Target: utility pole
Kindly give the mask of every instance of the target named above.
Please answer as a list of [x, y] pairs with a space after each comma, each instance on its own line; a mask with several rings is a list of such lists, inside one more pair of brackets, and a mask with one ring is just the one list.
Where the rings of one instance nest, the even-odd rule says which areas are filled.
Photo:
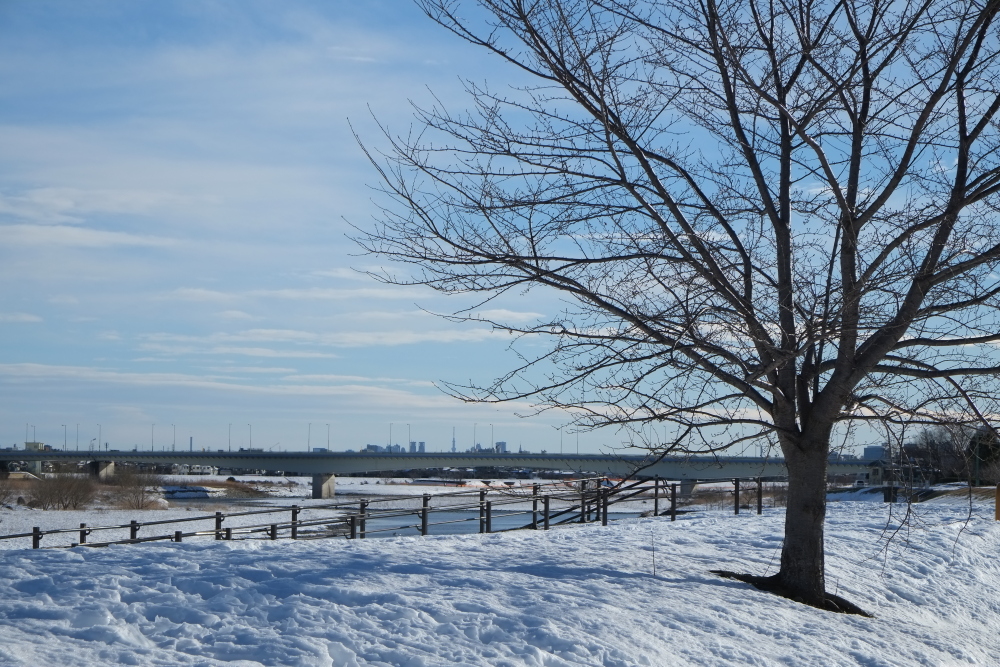
[[156, 448], [155, 447], [155, 423], [151, 424], [151, 451]]
[[328, 423], [326, 424], [327, 428], [327, 449], [329, 452], [330, 444], [330, 424]]
[[228, 428], [228, 448], [231, 453], [231, 431], [232, 423], [229, 423]]
[[248, 423], [249, 444], [248, 446], [252, 449], [252, 425]]
[[310, 450], [311, 446], [311, 423], [312, 422], [308, 423], [307, 438], [307, 452]]
[[64, 452], [67, 448], [67, 429], [66, 424], [62, 425], [64, 429]]
[[78, 452], [79, 448], [79, 425], [77, 422], [76, 427], [76, 449]]

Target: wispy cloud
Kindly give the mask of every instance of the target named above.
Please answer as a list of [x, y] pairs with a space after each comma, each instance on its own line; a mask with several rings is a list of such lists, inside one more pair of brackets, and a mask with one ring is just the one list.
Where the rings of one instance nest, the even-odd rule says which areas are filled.
[[0, 313], [0, 323], [36, 323], [44, 321], [41, 317], [33, 314], [25, 313]]
[[14, 224], [0, 226], [0, 243], [11, 245], [36, 246], [70, 246], [92, 248], [103, 248], [117, 246], [159, 247], [169, 247], [177, 244], [176, 240], [160, 237], [61, 225], [45, 225]]

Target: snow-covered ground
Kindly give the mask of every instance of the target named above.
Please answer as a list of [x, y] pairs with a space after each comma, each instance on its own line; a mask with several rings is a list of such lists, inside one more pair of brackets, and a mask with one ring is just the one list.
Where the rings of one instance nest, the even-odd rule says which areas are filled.
[[831, 502], [827, 529], [829, 588], [876, 614], [874, 619], [834, 614], [803, 606], [712, 575], [710, 568], [735, 569], [760, 574], [775, 571], [781, 540], [782, 511], [768, 509], [763, 516], [710, 511], [669, 519], [629, 519], [610, 526], [578, 525], [545, 532], [368, 540], [193, 542], [69, 550], [9, 550], [0, 552], [0, 664], [7, 665], [380, 665], [547, 665], [727, 665], [995, 665], [1000, 654], [1000, 562], [1000, 528], [992, 519], [992, 505], [978, 504], [967, 522], [968, 506], [953, 502], [919, 504], [915, 524], [886, 547], [884, 539], [890, 506], [881, 503]]

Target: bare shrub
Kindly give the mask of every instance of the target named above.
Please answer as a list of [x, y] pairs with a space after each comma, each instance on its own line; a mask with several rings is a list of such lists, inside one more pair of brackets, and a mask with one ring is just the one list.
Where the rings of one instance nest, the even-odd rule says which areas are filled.
[[158, 474], [140, 471], [133, 468], [122, 467], [117, 469], [112, 480], [114, 502], [126, 509], [150, 509], [157, 497], [157, 491], [164, 483], [163, 477]]
[[10, 501], [14, 494], [14, 487], [10, 479], [9, 474], [6, 470], [0, 471], [0, 505], [6, 505]]
[[34, 483], [31, 489], [32, 504], [43, 509], [79, 509], [85, 506], [94, 499], [96, 492], [96, 486], [91, 477], [60, 474], [41, 479]]

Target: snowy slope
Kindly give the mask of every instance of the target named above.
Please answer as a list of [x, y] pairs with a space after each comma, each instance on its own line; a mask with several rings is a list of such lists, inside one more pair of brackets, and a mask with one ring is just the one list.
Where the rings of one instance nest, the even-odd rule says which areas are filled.
[[193, 542], [83, 550], [10, 550], [0, 553], [0, 665], [409, 665], [608, 665], [995, 665], [1000, 654], [1000, 564], [1000, 530], [984, 504], [966, 524], [967, 508], [951, 504], [921, 505], [917, 526], [885, 548], [886, 504], [831, 503], [827, 535], [829, 587], [876, 614], [874, 619], [832, 614], [793, 603], [711, 575], [709, 568], [739, 569], [759, 574], [775, 570], [783, 513], [757, 515], [708, 512], [678, 520], [634, 519], [604, 528], [596, 525], [489, 535], [298, 542]]

